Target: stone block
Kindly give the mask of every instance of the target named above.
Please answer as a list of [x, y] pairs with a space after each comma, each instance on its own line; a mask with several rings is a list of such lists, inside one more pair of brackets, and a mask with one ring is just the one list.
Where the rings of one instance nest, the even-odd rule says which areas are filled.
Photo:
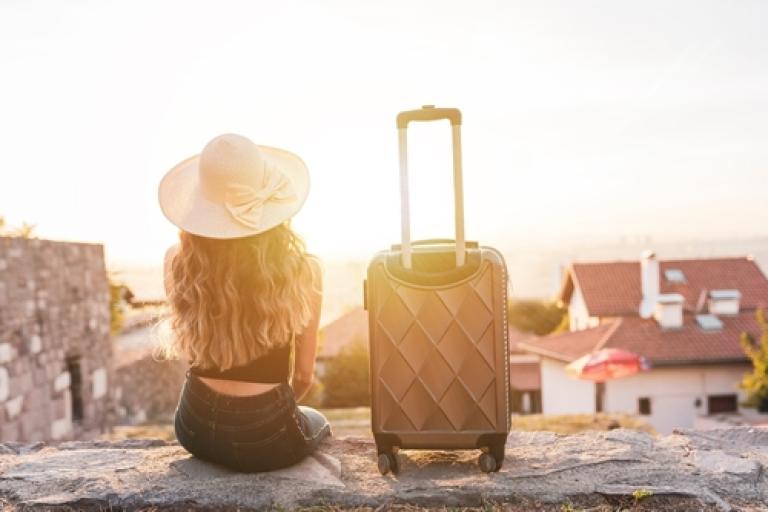
[[63, 363], [59, 361], [55, 361], [48, 364], [44, 365], [47, 370], [47, 374], [48, 380], [53, 381], [60, 375], [62, 369]]
[[37, 334], [33, 334], [28, 341], [28, 346], [30, 354], [35, 354], [39, 353], [42, 349], [42, 341], [41, 337]]
[[61, 418], [63, 419], [54, 420], [51, 424], [51, 437], [55, 440], [59, 440], [64, 438], [69, 435], [72, 431], [72, 421], [68, 418]]
[[4, 259], [0, 259], [0, 271], [6, 270], [8, 266], [7, 261]]
[[45, 368], [40, 367], [36, 367], [32, 370], [33, 374], [33, 380], [34, 386], [41, 386], [48, 382], [47, 372], [46, 372]]
[[7, 342], [3, 343], [0, 343], [0, 364], [4, 364], [9, 362], [13, 359], [14, 355], [14, 350], [11, 344]]
[[11, 378], [10, 394], [15, 396], [16, 395], [25, 394], [33, 390], [33, 375], [28, 371], [16, 373], [16, 376]]
[[46, 387], [36, 387], [26, 395], [27, 410], [42, 410], [49, 406], [50, 400], [50, 392], [46, 385]]
[[92, 377], [92, 399], [99, 399], [105, 396], [107, 392], [108, 385], [107, 380], [107, 372], [105, 368], [99, 368], [93, 372]]
[[93, 421], [96, 417], [96, 405], [92, 402], [86, 402], [83, 407], [83, 416], [85, 420], [89, 421]]
[[760, 470], [760, 466], [756, 461], [743, 458], [737, 455], [726, 453], [721, 450], [712, 450], [710, 451], [698, 451], [694, 452], [693, 462], [699, 468], [705, 471], [716, 473], [723, 473], [740, 474], [757, 475]]
[[10, 377], [6, 368], [4, 367], [0, 367], [0, 402], [4, 401], [8, 398], [10, 391]]
[[71, 412], [67, 409], [69, 406], [69, 402], [63, 397], [53, 400], [53, 413], [55, 418], [63, 418], [67, 416]]
[[27, 317], [32, 317], [36, 310], [35, 300], [27, 300], [25, 303], [25, 313]]
[[43, 440], [45, 437], [45, 428], [48, 424], [50, 420], [46, 410], [37, 409], [39, 410], [31, 410], [20, 416], [20, 434], [22, 439], [30, 441]]
[[24, 398], [23, 394], [5, 402], [5, 408], [8, 419], [13, 419], [17, 417], [21, 413], [23, 405]]
[[55, 392], [59, 392], [69, 388], [71, 383], [71, 377], [69, 372], [65, 371], [58, 375], [54, 381], [53, 387]]

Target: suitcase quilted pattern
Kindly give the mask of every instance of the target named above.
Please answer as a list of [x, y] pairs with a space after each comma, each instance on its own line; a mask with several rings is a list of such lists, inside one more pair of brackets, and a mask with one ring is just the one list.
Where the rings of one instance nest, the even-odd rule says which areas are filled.
[[[500, 331], [506, 339], [506, 315], [493, 315], [505, 303], [499, 304], [499, 287], [503, 286], [501, 294], [506, 296], [506, 280], [502, 270], [486, 259], [473, 277], [463, 283], [447, 285], [439, 289], [414, 286], [393, 279], [387, 273], [383, 263], [376, 265], [369, 276], [375, 285], [371, 314], [374, 322], [371, 326], [375, 351], [373, 375], [378, 400], [375, 430], [383, 432], [410, 431], [429, 432], [505, 431], [506, 404], [498, 401], [497, 375], [507, 377], [506, 368], [499, 372], [499, 350], [506, 350], [506, 340], [498, 340]], [[498, 322], [504, 322], [500, 330]], [[506, 386], [503, 395], [506, 401]]]

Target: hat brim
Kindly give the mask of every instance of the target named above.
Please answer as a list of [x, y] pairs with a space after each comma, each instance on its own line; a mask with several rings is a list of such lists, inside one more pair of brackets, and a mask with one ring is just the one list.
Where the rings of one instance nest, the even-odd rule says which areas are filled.
[[258, 145], [257, 147], [265, 161], [279, 169], [292, 181], [296, 197], [294, 201], [265, 204], [258, 227], [250, 227], [238, 222], [222, 204], [207, 199], [200, 190], [198, 169], [200, 158], [199, 154], [182, 161], [167, 172], [160, 182], [158, 190], [158, 199], [162, 212], [167, 219], [182, 230], [198, 235], [211, 238], [238, 238], [260, 233], [274, 227], [295, 215], [302, 207], [307, 197], [309, 189], [309, 175], [306, 165], [297, 155], [278, 148]]

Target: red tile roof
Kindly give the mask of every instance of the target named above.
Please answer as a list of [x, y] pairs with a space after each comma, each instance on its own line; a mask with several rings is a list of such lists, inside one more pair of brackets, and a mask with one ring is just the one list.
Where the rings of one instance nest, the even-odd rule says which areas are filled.
[[320, 345], [318, 355], [318, 359], [325, 359], [334, 357], [338, 355], [342, 348], [358, 341], [368, 345], [369, 330], [368, 323], [368, 312], [361, 306], [350, 310], [333, 321], [327, 324], [320, 329]]
[[521, 343], [521, 347], [533, 353], [567, 362], [572, 361], [594, 350], [611, 347], [627, 349], [648, 358], [655, 364], [688, 364], [726, 362], [747, 362], [746, 357], [739, 343], [741, 332], [749, 332], [759, 340], [760, 328], [753, 310], [732, 316], [718, 316], [723, 324], [722, 329], [709, 331], [699, 328], [694, 315], [684, 314], [684, 326], [679, 329], [662, 329], [654, 319], [642, 319], [638, 317], [626, 317], [611, 321], [594, 328], [579, 331], [547, 336]]
[[591, 329], [555, 334], [519, 342], [518, 347], [527, 351], [566, 362], [572, 361], [592, 351], [605, 336], [612, 331], [621, 320], [613, 322], [607, 322]]
[[[659, 262], [660, 293], [680, 293], [685, 299], [684, 307], [688, 311], [694, 311], [702, 292], [717, 289], [738, 289], [741, 293], [740, 306], [742, 310], [768, 306], [768, 280], [752, 258], [734, 258], [693, 259], [687, 260], [663, 260]], [[573, 263], [568, 271], [560, 295], [561, 301], [569, 302], [575, 283], [580, 287], [590, 316], [607, 317], [637, 315], [641, 297], [640, 262], [615, 262]], [[686, 277], [686, 283], [670, 283], [665, 278], [665, 269], [679, 268]]]
[[510, 384], [513, 389], [520, 391], [541, 390], [540, 367], [538, 362], [534, 363], [514, 363], [510, 365]]
[[524, 351], [518, 347], [518, 343], [525, 340], [531, 339], [537, 337], [535, 335], [529, 332], [524, 332], [508, 325], [508, 346], [510, 354], [517, 354], [524, 353]]

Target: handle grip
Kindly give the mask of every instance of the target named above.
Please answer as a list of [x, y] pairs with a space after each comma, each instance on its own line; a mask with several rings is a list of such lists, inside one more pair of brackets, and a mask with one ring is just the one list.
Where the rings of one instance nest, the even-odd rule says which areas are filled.
[[432, 105], [428, 105], [419, 110], [401, 112], [397, 117], [400, 169], [402, 260], [403, 266], [409, 270], [412, 266], [412, 251], [410, 235], [410, 214], [408, 176], [407, 137], [407, 124], [411, 121], [432, 121], [440, 119], [449, 119], [451, 123], [453, 153], [455, 216], [455, 234], [456, 266], [463, 266], [465, 262], [466, 248], [464, 228], [463, 185], [461, 155], [461, 112], [455, 108], [436, 108]]
[[437, 108], [433, 105], [424, 105], [421, 109], [401, 112], [397, 115], [397, 129], [403, 129], [407, 128], [408, 124], [413, 121], [432, 121], [448, 119], [453, 126], [457, 126], [461, 125], [462, 118], [460, 110], [455, 108]]
[[[428, 239], [413, 241], [409, 242], [411, 246], [431, 245], [452, 245], [456, 243], [456, 239], [442, 238], [437, 238], [433, 239]], [[465, 247], [477, 249], [479, 245], [477, 241], [465, 241]], [[391, 250], [402, 250], [402, 245], [400, 244], [391, 244]]]

